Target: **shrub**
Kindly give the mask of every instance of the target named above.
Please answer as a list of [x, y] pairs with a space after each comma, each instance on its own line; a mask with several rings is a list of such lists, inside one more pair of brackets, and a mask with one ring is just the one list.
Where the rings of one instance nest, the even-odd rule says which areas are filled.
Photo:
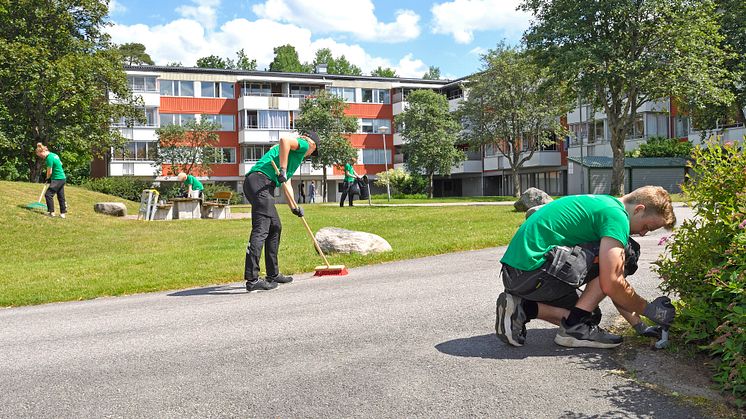
[[680, 141], [676, 138], [656, 137], [650, 137], [646, 143], [640, 145], [639, 149], [634, 150], [626, 153], [626, 157], [679, 157], [690, 158], [693, 146], [691, 142], [687, 141]]
[[204, 183], [204, 194], [206, 199], [212, 199], [215, 193], [220, 192], [233, 192], [230, 202], [231, 205], [235, 205], [243, 203], [243, 194], [238, 193], [228, 186], [220, 184], [210, 184]]
[[428, 183], [427, 179], [418, 174], [411, 174], [402, 169], [389, 169], [388, 171], [379, 173], [377, 174], [377, 178], [374, 184], [380, 187], [385, 187], [388, 183], [390, 185], [392, 196], [405, 195], [417, 195], [425, 193]]
[[704, 148], [698, 147], [693, 150], [691, 167], [694, 173], [689, 182], [681, 187], [683, 191], [691, 200], [697, 218], [685, 221], [667, 243], [667, 252], [656, 263], [656, 271], [663, 277], [662, 290], [679, 294], [679, 313], [673, 328], [686, 342], [695, 344], [698, 348], [709, 352], [718, 361], [714, 379], [723, 391], [729, 392], [739, 407], [746, 403], [746, 283], [746, 154], [732, 145], [721, 146], [711, 140]]
[[93, 191], [116, 196], [125, 199], [137, 202], [140, 201], [142, 191], [151, 187], [151, 181], [128, 177], [105, 177], [107, 178], [91, 179], [84, 182], [81, 186]]

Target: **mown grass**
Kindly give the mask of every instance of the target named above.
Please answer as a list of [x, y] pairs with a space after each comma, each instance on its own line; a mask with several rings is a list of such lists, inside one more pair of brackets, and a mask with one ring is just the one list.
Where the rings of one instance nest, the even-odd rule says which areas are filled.
[[[144, 222], [100, 215], [93, 212], [93, 203], [121, 199], [70, 186], [66, 187], [69, 210], [68, 219], [48, 218], [38, 212], [25, 209], [21, 205], [37, 200], [41, 189], [40, 184], [0, 182], [0, 219], [3, 229], [0, 251], [5, 262], [0, 274], [0, 307], [27, 305], [182, 288], [238, 281], [243, 278], [244, 254], [251, 223], [250, 219], [224, 220], [187, 220], [168, 222]], [[305, 217], [314, 231], [327, 225], [379, 234], [391, 244], [395, 251], [377, 255], [330, 255], [330, 263], [352, 267], [464, 250], [470, 250], [507, 244], [523, 218], [523, 214], [514, 212], [512, 206], [404, 207], [377, 207], [359, 206], [341, 209], [333, 206], [307, 205]], [[310, 272], [321, 263], [300, 221], [284, 206], [278, 206], [283, 225], [279, 264], [284, 274]], [[129, 214], [136, 214], [138, 203], [127, 202]]]

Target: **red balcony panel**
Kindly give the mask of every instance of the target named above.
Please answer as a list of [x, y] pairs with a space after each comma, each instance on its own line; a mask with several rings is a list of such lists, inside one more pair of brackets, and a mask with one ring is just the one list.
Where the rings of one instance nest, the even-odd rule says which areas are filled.
[[208, 114], [237, 114], [237, 100], [233, 99], [199, 98], [179, 97], [161, 97], [160, 102], [160, 113], [185, 113]]
[[376, 104], [354, 103], [350, 103], [345, 111], [345, 114], [361, 118], [384, 119], [393, 119], [393, 112], [391, 104]]
[[[383, 149], [383, 134], [349, 134], [348, 137], [351, 143], [355, 148], [362, 149]], [[393, 149], [393, 134], [386, 134], [386, 149]]]

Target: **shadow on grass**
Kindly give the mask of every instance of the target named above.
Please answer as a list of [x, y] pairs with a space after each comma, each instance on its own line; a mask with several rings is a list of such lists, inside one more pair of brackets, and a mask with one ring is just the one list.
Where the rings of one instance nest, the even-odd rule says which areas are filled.
[[174, 292], [166, 295], [171, 296], [180, 297], [191, 296], [214, 295], [247, 295], [246, 287], [242, 284], [239, 285], [235, 284], [230, 284], [228, 285], [223, 285], [206, 287], [190, 289]]

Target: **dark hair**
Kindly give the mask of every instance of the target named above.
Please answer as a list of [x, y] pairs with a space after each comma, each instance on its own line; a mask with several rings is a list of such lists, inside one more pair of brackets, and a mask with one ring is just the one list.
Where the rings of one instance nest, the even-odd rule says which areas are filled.
[[320, 139], [318, 135], [315, 131], [308, 131], [307, 136], [314, 142], [316, 146], [311, 156], [318, 156], [319, 151]]

